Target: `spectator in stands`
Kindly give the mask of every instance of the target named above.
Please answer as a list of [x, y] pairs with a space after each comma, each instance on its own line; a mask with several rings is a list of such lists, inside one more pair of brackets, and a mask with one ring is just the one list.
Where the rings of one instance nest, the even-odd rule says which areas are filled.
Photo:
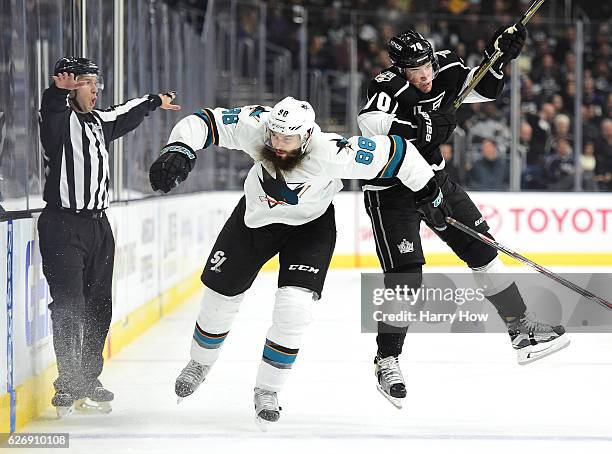
[[612, 76], [611, 77], [610, 69], [607, 62], [603, 59], [599, 58], [595, 62], [593, 75], [596, 89], [604, 93], [608, 93], [610, 91], [611, 87], [610, 81]]
[[535, 116], [537, 119], [537, 116], [539, 101], [534, 90], [534, 85], [532, 81], [527, 75], [521, 78], [522, 83], [521, 86], [521, 107], [522, 111], [526, 113]]
[[327, 45], [325, 37], [318, 35], [316, 35], [311, 37], [308, 53], [308, 65], [310, 69], [316, 69], [325, 70], [334, 68], [334, 56]]
[[599, 188], [602, 190], [608, 191], [612, 190], [612, 119], [608, 118], [602, 121], [601, 130], [602, 135], [595, 144], [595, 149], [596, 167], [595, 169], [596, 179], [599, 183]]
[[603, 93], [599, 92], [595, 87], [595, 81], [592, 76], [590, 71], [585, 71], [585, 76], [583, 81], [584, 85], [583, 102], [590, 104], [596, 104], [603, 107], [605, 100]]
[[571, 108], [568, 106], [574, 106], [574, 102], [576, 90], [575, 76], [572, 74], [568, 74], [565, 85], [561, 94], [563, 98], [563, 103], [566, 108]]
[[588, 141], [584, 143], [583, 152], [580, 157], [580, 161], [579, 162], [582, 173], [582, 190], [593, 191], [597, 189], [597, 184], [595, 180], [595, 173], [596, 161], [594, 153], [594, 145], [592, 141]]
[[479, 38], [475, 41], [473, 50], [467, 52], [466, 65], [469, 67], [474, 67], [479, 65], [482, 60], [482, 56], [484, 55], [484, 50], [486, 46], [486, 42], [484, 38]]
[[483, 112], [478, 118], [477, 122], [470, 129], [471, 135], [490, 139], [496, 142], [503, 152], [507, 149], [510, 139], [511, 134], [508, 126], [501, 115], [495, 103], [484, 103], [481, 108]]
[[553, 123], [553, 134], [550, 139], [545, 148], [550, 154], [554, 153], [554, 151], [550, 151], [557, 148], [559, 141], [564, 140], [570, 142], [572, 139], [570, 128], [571, 126], [571, 121], [568, 115], [563, 114], [559, 114], [554, 117]]
[[460, 184], [463, 184], [463, 172], [460, 172], [458, 168], [453, 161], [453, 145], [449, 143], [446, 143], [439, 146], [441, 154], [445, 161], [445, 171], [448, 173], [452, 180]]
[[527, 164], [541, 163], [543, 157], [546, 145], [552, 134], [552, 120], [554, 119], [556, 112], [554, 106], [549, 103], [544, 103], [539, 111], [537, 116], [531, 115], [527, 115], [527, 120], [532, 128], [533, 132], [532, 140], [530, 144], [531, 153], [527, 157]]
[[481, 145], [481, 159], [475, 162], [473, 166], [469, 171], [467, 177], [467, 184], [470, 189], [479, 190], [494, 190], [501, 191], [507, 189], [508, 173], [505, 160], [499, 158], [496, 145], [492, 140], [484, 139]]
[[408, 8], [398, 0], [385, 0], [376, 11], [376, 16], [379, 23], [390, 23], [395, 30], [402, 30], [408, 27], [407, 19], [408, 15]]
[[382, 23], [379, 28], [380, 28], [379, 43], [383, 48], [390, 40], [395, 34], [394, 30], [391, 24], [387, 23]]
[[556, 141], [550, 155], [546, 158], [545, 169], [548, 189], [559, 190], [570, 190], [574, 188], [575, 163], [572, 154], [572, 149], [568, 140], [563, 138]]
[[597, 139], [600, 135], [599, 126], [597, 118], [600, 116], [601, 110], [599, 106], [592, 104], [583, 104], [581, 111], [582, 112], [583, 128], [583, 136], [585, 141], [593, 141]]
[[[563, 98], [560, 94], [556, 93], [551, 96], [550, 100], [551, 104], [554, 106], [556, 112], [558, 113], [571, 114], [573, 113], [573, 107], [575, 106], [566, 106], [565, 107]], [[571, 111], [567, 109], [572, 109]]]
[[292, 38], [296, 28], [295, 25], [290, 22], [286, 16], [287, 10], [282, 8], [280, 5], [275, 3], [268, 8], [267, 19], [267, 25], [266, 29], [267, 35], [267, 40], [273, 44], [287, 48], [294, 47], [294, 46], [289, 45], [287, 41]]
[[534, 150], [531, 146], [533, 142], [533, 127], [525, 120], [521, 125], [520, 130], [519, 151], [524, 164], [521, 177], [521, 189], [544, 189], [546, 186], [544, 172], [542, 163], [544, 159], [543, 149], [538, 149]]
[[565, 28], [565, 32], [564, 36], [558, 39], [555, 49], [554, 56], [555, 61], [561, 61], [565, 58], [568, 53], [573, 51], [575, 45], [576, 39], [576, 30], [575, 26], [570, 26]]
[[560, 87], [558, 81], [560, 77], [557, 64], [551, 54], [546, 53], [532, 71], [531, 75], [533, 79], [538, 85], [540, 94], [547, 98], [557, 93], [558, 93]]
[[567, 52], [564, 58], [563, 63], [560, 68], [560, 72], [561, 82], [565, 83], [571, 75], [572, 78], [575, 74], [576, 60], [575, 56], [573, 52]]
[[238, 40], [251, 39], [256, 39], [256, 34], [258, 27], [258, 9], [254, 7], [248, 7], [241, 11], [238, 29]]
[[530, 153], [530, 144], [532, 140], [533, 136], [533, 130], [527, 121], [523, 121], [520, 126], [519, 139], [519, 151], [523, 162], [526, 162], [527, 157]]

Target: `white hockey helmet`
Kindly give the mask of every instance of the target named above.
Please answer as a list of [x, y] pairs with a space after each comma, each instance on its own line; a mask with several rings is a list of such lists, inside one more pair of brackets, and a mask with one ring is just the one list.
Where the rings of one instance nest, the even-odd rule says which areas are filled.
[[291, 97], [286, 97], [274, 106], [268, 118], [266, 128], [266, 143], [271, 146], [270, 132], [286, 135], [299, 135], [301, 144], [300, 148], [302, 153], [305, 151], [311, 139], [315, 124], [315, 113], [311, 105], [306, 101], [301, 101]]

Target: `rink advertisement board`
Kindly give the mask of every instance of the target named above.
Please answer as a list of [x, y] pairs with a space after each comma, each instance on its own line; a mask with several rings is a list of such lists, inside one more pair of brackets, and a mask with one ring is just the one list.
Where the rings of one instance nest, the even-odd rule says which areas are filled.
[[[2, 253], [0, 256], [0, 340], [0, 399], [7, 391], [7, 339], [8, 335], [7, 314], [7, 275], [6, 271], [7, 261], [7, 221], [0, 224], [0, 250]], [[4, 417], [4, 411], [0, 415]]]
[[[107, 213], [115, 235], [116, 251], [113, 291], [114, 298], [113, 323], [127, 332], [134, 331], [134, 313], [155, 302], [159, 317], [163, 315], [163, 304], [156, 301], [162, 294], [176, 295], [169, 290], [185, 286], [188, 279], [197, 291], [200, 284], [194, 280], [204, 267], [217, 235], [242, 195], [242, 192], [210, 192], [198, 194], [160, 198], [126, 204], [113, 204]], [[609, 194], [503, 193], [481, 193], [471, 194], [481, 208], [492, 231], [499, 241], [524, 254], [535, 253], [599, 254], [612, 258], [612, 198]], [[54, 361], [50, 317], [47, 306], [51, 298], [42, 272], [36, 225], [37, 217], [14, 221], [13, 291], [14, 307], [13, 327], [15, 386], [30, 390], [36, 389], [31, 378], [51, 373]], [[377, 266], [374, 242], [369, 219], [363, 207], [363, 194], [359, 192], [342, 192], [334, 199], [338, 235], [332, 267]], [[0, 247], [4, 252], [0, 269], [0, 291], [3, 296], [0, 305], [0, 378], [0, 403], [6, 404], [7, 375], [6, 240], [7, 222], [0, 224]], [[449, 253], [448, 248], [424, 226], [421, 231], [425, 253]], [[50, 386], [52, 379], [47, 377], [43, 382]]]
[[[132, 316], [147, 305], [162, 316], [164, 305], [159, 296], [182, 294], [181, 287], [192, 286], [193, 276], [202, 269], [216, 237], [242, 194], [233, 192], [224, 192], [170, 197], [126, 204], [113, 204], [107, 213], [115, 238], [116, 245], [113, 284], [113, 326], [119, 325], [124, 333], [143, 328], [142, 318]], [[47, 307], [51, 300], [47, 283], [43, 274], [36, 226], [38, 213], [31, 218], [13, 221], [13, 328], [12, 332], [14, 357], [14, 383], [18, 390], [18, 404], [34, 405], [38, 397], [19, 395], [19, 388], [28, 392], [40, 389], [38, 381], [32, 379], [37, 376], [49, 386], [56, 373], [51, 367], [55, 361], [52, 340], [50, 312]], [[6, 302], [7, 222], [0, 224], [2, 259], [0, 267], [0, 290], [2, 294], [0, 309], [0, 402], [4, 418], [7, 389], [7, 307]]]
[[[612, 253], [612, 195], [604, 193], [541, 193], [471, 192], [470, 195], [483, 214], [492, 234], [502, 243], [521, 253]], [[375, 254], [375, 246], [369, 218], [363, 207], [362, 194], [342, 193], [335, 200], [338, 224], [339, 240], [336, 253], [354, 253], [362, 256]], [[423, 248], [426, 253], [450, 252], [449, 248], [423, 223], [420, 230]], [[395, 247], [400, 245], [389, 245]]]

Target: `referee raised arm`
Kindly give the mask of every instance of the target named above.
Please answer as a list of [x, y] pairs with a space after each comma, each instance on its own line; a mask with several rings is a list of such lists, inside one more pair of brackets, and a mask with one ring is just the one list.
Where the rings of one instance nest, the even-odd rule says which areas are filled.
[[109, 158], [108, 147], [111, 142], [138, 127], [147, 115], [158, 107], [176, 111], [181, 107], [171, 104], [175, 96], [172, 92], [156, 95], [149, 94], [103, 110], [95, 110], [98, 93], [102, 88], [98, 65], [88, 59], [77, 57], [64, 57], [57, 62], [54, 69], [53, 84], [43, 93], [40, 114], [40, 129], [46, 179], [43, 197], [46, 203], [38, 222], [38, 229], [44, 274], [49, 284], [52, 300], [50, 307], [53, 326], [53, 338], [59, 376], [54, 383], [56, 392], [51, 402], [61, 416], [75, 409], [79, 410], [108, 412], [114, 395], [102, 386], [98, 378], [103, 368], [102, 352], [112, 317], [112, 279], [114, 256], [114, 239], [105, 211], [109, 204]]

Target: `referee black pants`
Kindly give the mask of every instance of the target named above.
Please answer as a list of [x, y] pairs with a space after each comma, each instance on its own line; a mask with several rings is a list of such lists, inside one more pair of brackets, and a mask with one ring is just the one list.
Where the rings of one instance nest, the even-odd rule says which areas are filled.
[[49, 285], [52, 301], [49, 307], [53, 324], [53, 338], [58, 370], [58, 377], [54, 384], [56, 391], [68, 392], [77, 397], [85, 397], [95, 386], [104, 366], [102, 353], [112, 316], [112, 280], [115, 245], [111, 227], [105, 214], [91, 215], [77, 214], [56, 208], [45, 207], [38, 221], [38, 228], [43, 271]]

